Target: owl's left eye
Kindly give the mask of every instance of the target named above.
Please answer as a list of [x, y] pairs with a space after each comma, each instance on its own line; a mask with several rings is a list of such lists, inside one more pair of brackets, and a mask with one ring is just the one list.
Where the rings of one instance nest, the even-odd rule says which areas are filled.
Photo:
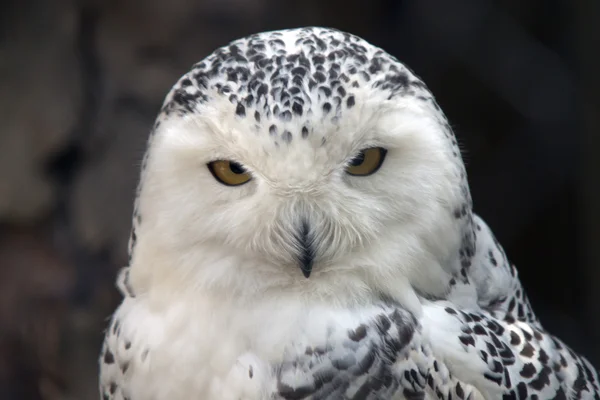
[[367, 176], [376, 172], [381, 166], [387, 153], [386, 149], [379, 147], [373, 147], [361, 151], [351, 160], [346, 168], [347, 173], [354, 176]]
[[230, 186], [238, 186], [246, 183], [251, 180], [251, 176], [242, 165], [236, 162], [227, 160], [219, 160], [208, 163], [208, 168], [216, 180], [225, 185]]

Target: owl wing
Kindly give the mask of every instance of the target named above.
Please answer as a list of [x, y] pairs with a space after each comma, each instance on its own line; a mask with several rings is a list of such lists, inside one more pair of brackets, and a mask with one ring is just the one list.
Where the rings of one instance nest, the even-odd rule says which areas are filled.
[[288, 400], [305, 399], [394, 399], [398, 398], [415, 399], [451, 398], [462, 399], [483, 399], [481, 395], [473, 386], [459, 381], [454, 378], [445, 364], [436, 358], [429, 343], [424, 338], [422, 328], [413, 315], [403, 309], [385, 306], [381, 308], [381, 313], [370, 320], [347, 332], [343, 339], [331, 340], [324, 346], [315, 348], [308, 347], [304, 353], [294, 357], [289, 357], [287, 361], [276, 367], [277, 385], [277, 397]]
[[482, 310], [467, 312], [455, 309], [449, 302], [432, 302], [424, 305], [424, 315], [418, 320], [405, 310], [386, 306], [379, 315], [349, 331], [343, 340], [330, 341], [325, 347], [307, 348], [304, 353], [277, 366], [277, 396], [284, 399], [449, 399], [523, 399], [528, 398], [551, 399], [600, 399], [597, 373], [587, 360], [577, 355], [559, 340], [532, 324], [516, 320], [509, 322], [496, 318]]

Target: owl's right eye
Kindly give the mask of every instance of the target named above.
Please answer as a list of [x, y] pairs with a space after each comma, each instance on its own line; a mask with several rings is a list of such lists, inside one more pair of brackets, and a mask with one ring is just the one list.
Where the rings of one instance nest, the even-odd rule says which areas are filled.
[[218, 161], [213, 161], [207, 164], [208, 168], [216, 180], [225, 185], [230, 186], [238, 186], [246, 183], [251, 180], [251, 175], [242, 165], [236, 162], [227, 160], [216, 160]]

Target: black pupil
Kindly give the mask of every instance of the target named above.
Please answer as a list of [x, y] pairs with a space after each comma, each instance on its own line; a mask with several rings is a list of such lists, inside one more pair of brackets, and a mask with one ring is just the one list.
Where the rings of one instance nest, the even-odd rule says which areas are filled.
[[238, 163], [234, 162], [230, 162], [230, 170], [235, 174], [244, 174], [245, 172], [244, 168]]
[[361, 165], [364, 161], [365, 156], [364, 152], [361, 151], [355, 158], [354, 157], [350, 163], [351, 166], [357, 166]]

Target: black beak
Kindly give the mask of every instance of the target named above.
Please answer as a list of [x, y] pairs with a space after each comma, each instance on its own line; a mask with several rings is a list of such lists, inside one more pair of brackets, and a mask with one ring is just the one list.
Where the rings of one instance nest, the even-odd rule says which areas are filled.
[[298, 255], [298, 262], [303, 274], [308, 279], [312, 271], [314, 256], [313, 240], [310, 234], [310, 228], [308, 222], [302, 221], [300, 228], [297, 235], [297, 244], [299, 248]]

